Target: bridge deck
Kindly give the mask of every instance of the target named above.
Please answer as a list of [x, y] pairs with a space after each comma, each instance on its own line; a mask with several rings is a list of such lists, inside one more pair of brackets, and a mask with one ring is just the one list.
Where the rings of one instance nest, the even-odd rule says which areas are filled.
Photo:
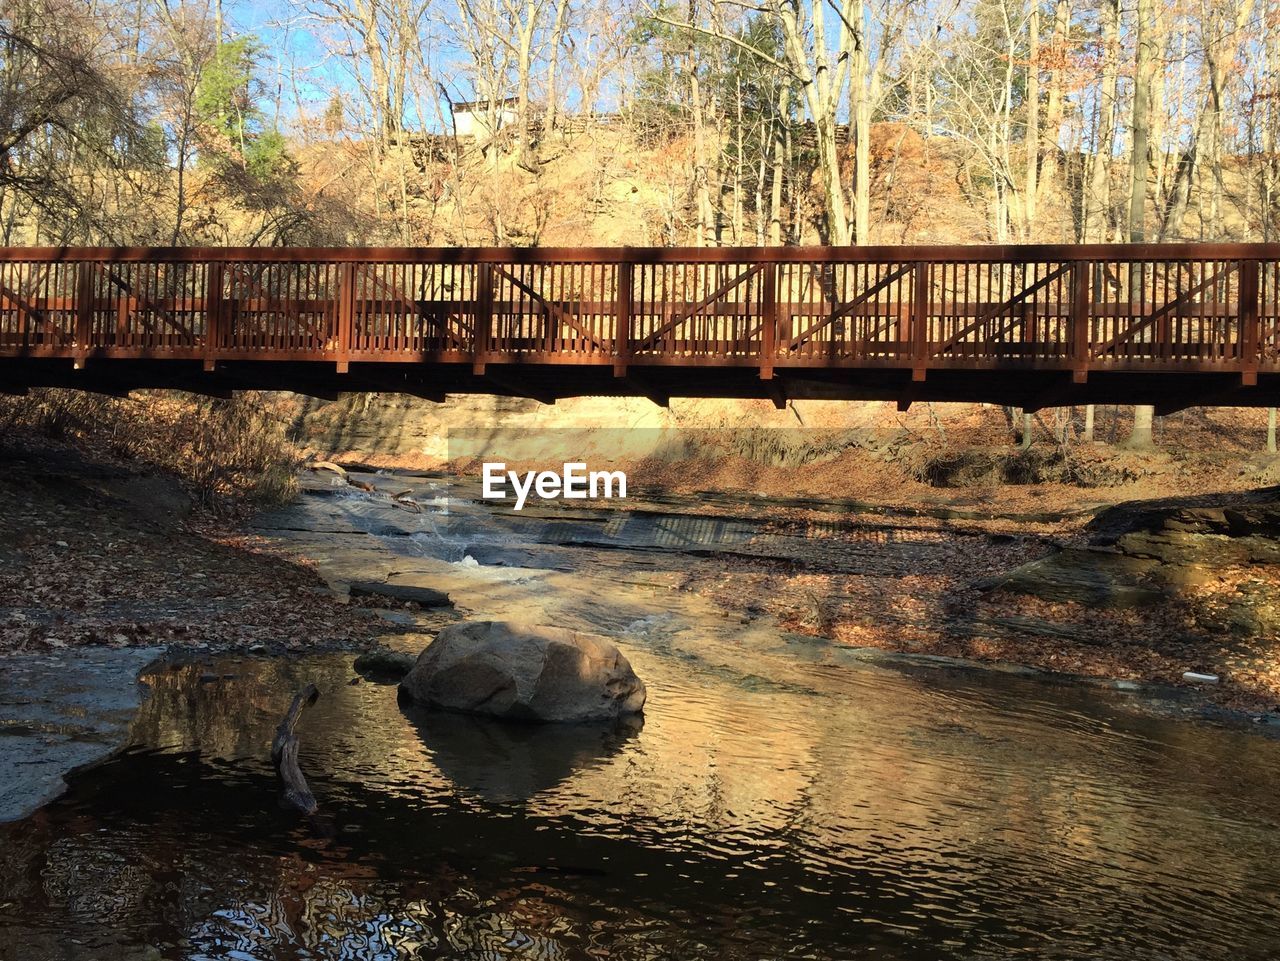
[[448, 391], [522, 393], [549, 399], [583, 393], [709, 396], [793, 396], [984, 400], [1034, 406], [1112, 400], [1118, 402], [1275, 404], [1280, 397], [1280, 245], [1183, 245], [658, 249], [0, 248], [0, 390], [56, 383], [100, 390], [169, 385], [216, 392], [247, 385], [309, 391], [402, 390], [434, 397]]

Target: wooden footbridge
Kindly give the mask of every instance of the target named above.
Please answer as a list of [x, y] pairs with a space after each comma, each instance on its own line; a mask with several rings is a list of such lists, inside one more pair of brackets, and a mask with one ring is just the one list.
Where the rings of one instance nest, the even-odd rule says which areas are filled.
[[574, 395], [640, 395], [664, 404], [670, 396], [796, 398], [985, 401], [1034, 409], [1084, 403], [1153, 403], [1166, 412], [1193, 405], [1274, 405], [1280, 402], [1280, 245], [1077, 245], [1073, 246], [518, 249], [504, 248], [0, 248], [0, 392], [55, 385], [115, 393], [146, 387], [168, 387], [218, 395], [245, 388], [293, 390], [325, 397], [351, 391], [405, 392], [438, 400], [457, 392], [528, 396], [548, 402]]

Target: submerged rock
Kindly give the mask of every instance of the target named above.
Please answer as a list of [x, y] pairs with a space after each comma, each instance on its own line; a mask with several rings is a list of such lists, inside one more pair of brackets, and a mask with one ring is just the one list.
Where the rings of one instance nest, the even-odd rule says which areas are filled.
[[452, 601], [447, 593], [424, 586], [367, 581], [358, 581], [350, 584], [349, 593], [352, 598], [365, 597], [378, 597], [403, 602], [413, 602], [423, 607], [439, 607], [452, 605]]
[[508, 719], [536, 722], [573, 722], [615, 720], [641, 712], [647, 691], [620, 650], [607, 638], [565, 629], [488, 621], [459, 623], [445, 627], [419, 657], [399, 687], [401, 695], [423, 706]]
[[407, 675], [417, 659], [413, 654], [379, 647], [356, 656], [353, 667], [358, 674], [398, 679]]
[[1005, 592], [1031, 596], [1055, 602], [1069, 602], [1110, 609], [1129, 608], [1160, 603], [1166, 596], [1160, 588], [1143, 583], [1143, 579], [1149, 577], [1157, 565], [1152, 560], [1131, 558], [1113, 551], [1067, 548], [1056, 553], [1021, 565], [1001, 575], [985, 578], [975, 582], [974, 587], [984, 591], [1000, 590]]
[[430, 753], [433, 766], [450, 780], [455, 791], [493, 802], [523, 802], [537, 794], [556, 787], [579, 771], [600, 763], [614, 755], [643, 727], [643, 715], [637, 714], [619, 719], [616, 724], [534, 724], [504, 721], [476, 715], [430, 710], [408, 705], [404, 712]]

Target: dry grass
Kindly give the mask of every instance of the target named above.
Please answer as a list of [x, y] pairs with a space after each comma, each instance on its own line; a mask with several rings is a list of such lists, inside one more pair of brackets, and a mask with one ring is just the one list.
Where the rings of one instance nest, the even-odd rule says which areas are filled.
[[241, 392], [231, 399], [208, 399], [167, 391], [139, 392], [127, 398], [111, 398], [79, 391], [42, 388], [22, 397], [0, 398], [0, 432], [24, 429], [54, 440], [67, 441], [96, 452], [174, 473], [183, 481], [200, 507], [225, 514], [241, 502], [281, 503], [295, 494], [300, 453], [288, 438], [288, 412], [285, 401], [257, 392]]

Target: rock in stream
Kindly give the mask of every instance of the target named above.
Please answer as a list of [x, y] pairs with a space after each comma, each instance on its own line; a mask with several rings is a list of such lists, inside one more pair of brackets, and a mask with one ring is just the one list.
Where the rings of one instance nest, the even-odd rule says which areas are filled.
[[614, 720], [642, 712], [647, 689], [619, 649], [607, 638], [561, 628], [529, 626], [497, 621], [457, 623], [443, 629], [421, 655], [400, 686], [401, 695], [423, 706], [514, 720], [538, 722], [574, 722]]

